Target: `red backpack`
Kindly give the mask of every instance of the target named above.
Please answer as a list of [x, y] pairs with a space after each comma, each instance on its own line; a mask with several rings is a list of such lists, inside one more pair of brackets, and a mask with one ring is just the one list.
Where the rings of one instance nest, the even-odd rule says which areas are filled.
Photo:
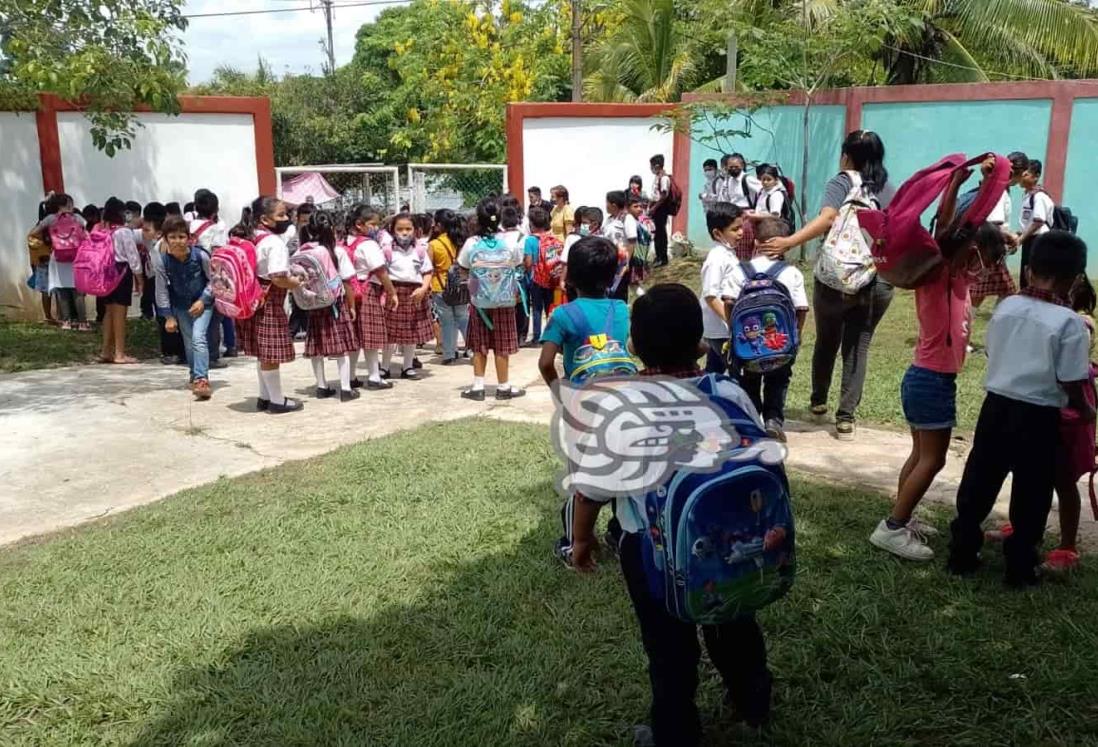
[[537, 236], [539, 242], [538, 257], [532, 268], [533, 282], [542, 288], [552, 288], [558, 286], [564, 269], [561, 259], [563, 245], [552, 233], [544, 233]]
[[677, 216], [681, 209], [683, 199], [683, 195], [681, 189], [672, 176], [673, 175], [667, 174], [669, 186], [668, 195], [666, 201], [667, 212], [672, 216]]
[[[973, 232], [983, 223], [999, 201], [1008, 184], [1011, 168], [1008, 159], [988, 153], [966, 161], [964, 153], [954, 153], [917, 172], [900, 187], [888, 207], [882, 210], [862, 210], [858, 215], [861, 230], [868, 240], [877, 272], [884, 280], [900, 288], [911, 289], [920, 286], [944, 260], [937, 239], [920, 223], [923, 212], [953, 183], [952, 193], [946, 195], [939, 207], [938, 222], [947, 225], [953, 224], [956, 190], [971, 173], [972, 168], [994, 156], [995, 164], [990, 175], [984, 179], [975, 198], [965, 212], [956, 230]], [[948, 207], [949, 216], [942, 209]]]

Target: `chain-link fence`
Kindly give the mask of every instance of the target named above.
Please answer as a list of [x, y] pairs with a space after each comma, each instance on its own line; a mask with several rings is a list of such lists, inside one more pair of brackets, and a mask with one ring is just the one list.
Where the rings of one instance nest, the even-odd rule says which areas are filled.
[[409, 190], [409, 204], [414, 213], [431, 213], [440, 209], [450, 209], [464, 213], [472, 212], [479, 200], [485, 196], [503, 194], [507, 189], [507, 166], [498, 164], [414, 164], [407, 165], [407, 182]]
[[389, 215], [396, 213], [406, 201], [402, 199], [398, 168], [387, 166], [359, 166], [325, 165], [321, 166], [308, 166], [277, 169], [279, 182], [279, 195], [283, 196], [283, 189], [290, 180], [306, 173], [318, 173], [336, 193], [335, 197], [329, 197], [322, 185], [314, 185], [313, 202], [321, 207], [343, 214], [352, 206], [358, 203], [368, 204]]

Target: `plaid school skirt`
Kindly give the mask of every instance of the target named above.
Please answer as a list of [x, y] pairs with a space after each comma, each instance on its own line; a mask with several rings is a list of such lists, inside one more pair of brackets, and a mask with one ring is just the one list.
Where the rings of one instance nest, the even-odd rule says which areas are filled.
[[398, 306], [396, 310], [385, 309], [386, 342], [391, 344], [414, 345], [428, 341], [434, 337], [427, 295], [416, 304], [411, 298], [412, 292], [421, 286], [413, 283], [394, 283], [398, 298]]
[[308, 311], [307, 338], [305, 348], [305, 357], [338, 357], [356, 351], [359, 347], [357, 338], [356, 323], [350, 319], [346, 297], [342, 296], [333, 307]]
[[741, 238], [735, 250], [736, 257], [742, 261], [750, 261], [754, 255], [755, 251], [755, 233], [753, 221], [745, 219], [743, 222], [743, 226]]
[[986, 279], [970, 286], [971, 303], [975, 307], [979, 307], [986, 297], [1003, 297], [1016, 294], [1017, 288], [1008, 268], [1004, 262], [994, 267]]
[[360, 298], [356, 324], [358, 335], [358, 341], [364, 351], [379, 350], [387, 344], [386, 313], [380, 301], [384, 291], [379, 284], [368, 282], [362, 283], [364, 290]]
[[271, 363], [287, 363], [295, 360], [295, 352], [288, 326], [289, 322], [284, 307], [287, 290], [271, 284], [264, 284], [265, 296], [263, 303], [252, 317], [242, 320], [237, 320], [238, 347], [242, 349], [245, 355], [256, 357], [260, 362]]
[[[468, 349], [476, 353], [486, 354], [491, 351], [500, 356], [509, 356], [519, 351], [518, 331], [514, 307], [479, 310], [470, 305], [466, 341]], [[493, 324], [493, 329], [489, 329], [480, 315], [485, 314]]]

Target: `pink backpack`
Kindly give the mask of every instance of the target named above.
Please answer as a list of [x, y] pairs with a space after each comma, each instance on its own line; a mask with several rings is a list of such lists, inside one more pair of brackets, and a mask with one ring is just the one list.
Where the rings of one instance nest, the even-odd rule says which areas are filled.
[[291, 259], [290, 263], [289, 274], [301, 280], [302, 284], [292, 290], [294, 301], [298, 308], [309, 311], [333, 306], [343, 294], [343, 281], [327, 247], [310, 242], [301, 246]]
[[210, 283], [216, 310], [223, 315], [233, 319], [246, 319], [251, 317], [263, 302], [263, 292], [256, 276], [256, 249], [252, 243], [237, 237], [231, 237], [228, 244], [214, 249], [210, 261]]
[[[862, 210], [858, 216], [861, 230], [868, 239], [877, 273], [886, 281], [900, 288], [913, 289], [921, 285], [944, 260], [937, 240], [921, 223], [922, 214], [956, 179], [952, 194], [947, 194], [939, 208], [938, 222], [945, 228], [953, 224], [956, 190], [971, 173], [971, 168], [992, 157], [996, 158], [994, 168], [981, 184], [978, 193], [965, 212], [956, 230], [973, 232], [983, 223], [999, 201], [1008, 184], [1011, 170], [1009, 160], [989, 153], [967, 160], [962, 152], [946, 156], [936, 163], [919, 171], [902, 185], [887, 208], [880, 210]], [[950, 215], [942, 214], [948, 203]]]
[[124, 276], [124, 271], [116, 261], [113, 235], [118, 227], [111, 228], [103, 224], [98, 224], [86, 236], [78, 249], [73, 263], [74, 283], [77, 292], [100, 297], [108, 296], [118, 287]]
[[72, 213], [59, 213], [49, 229], [49, 235], [55, 261], [63, 263], [70, 263], [74, 261], [78, 251], [86, 236], [84, 228]]

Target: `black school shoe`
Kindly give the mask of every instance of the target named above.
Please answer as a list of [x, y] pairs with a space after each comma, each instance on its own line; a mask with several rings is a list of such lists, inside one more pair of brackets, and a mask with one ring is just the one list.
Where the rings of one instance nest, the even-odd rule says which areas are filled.
[[347, 391], [340, 391], [340, 402], [346, 402], [355, 400], [360, 397], [360, 392], [354, 389]]
[[456, 356], [451, 358], [445, 358], [441, 361], [441, 365], [448, 366], [452, 365], [458, 360]]
[[462, 398], [474, 401], [481, 402], [485, 401], [485, 390], [482, 389], [478, 390], [467, 389], [462, 391], [460, 395]]
[[379, 374], [382, 380], [389, 380], [391, 377], [389, 369], [385, 369], [381, 368], [383, 369], [379, 369]]
[[517, 389], [513, 387], [507, 390], [501, 390], [497, 388], [495, 395], [496, 400], [510, 400], [522, 397], [526, 395], [526, 391], [522, 388]]
[[219, 359], [215, 360], [210, 360], [208, 364], [208, 368], [212, 370], [217, 369], [222, 369], [227, 368], [228, 364], [222, 360]]
[[419, 357], [414, 357], [413, 359], [413, 363], [412, 367], [416, 369], [421, 369], [423, 366], [422, 362], [417, 358]]
[[256, 403], [256, 410], [260, 412], [267, 411], [270, 405], [270, 401], [266, 399], [261, 398], [257, 398]]
[[415, 368], [411, 368], [402, 370], [400, 378], [410, 380], [419, 380], [420, 376]]
[[350, 384], [352, 389], [359, 389], [363, 387], [365, 383], [361, 379], [357, 378], [352, 378]]
[[325, 399], [335, 397], [337, 393], [336, 389], [329, 387], [325, 388], [317, 387], [316, 390], [316, 399]]
[[290, 398], [285, 398], [284, 403], [280, 404], [272, 402], [268, 404], [267, 412], [271, 414], [284, 414], [299, 411], [304, 409], [304, 403]]
[[368, 379], [365, 385], [366, 389], [371, 391], [392, 389], [394, 385], [391, 381], [384, 380], [377, 382]]

